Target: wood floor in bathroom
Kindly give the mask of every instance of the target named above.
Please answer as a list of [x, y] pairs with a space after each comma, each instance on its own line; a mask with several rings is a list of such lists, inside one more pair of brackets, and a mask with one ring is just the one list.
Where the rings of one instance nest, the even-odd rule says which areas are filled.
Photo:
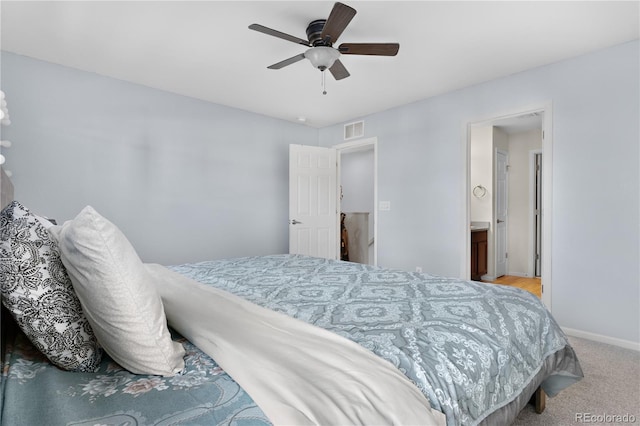
[[524, 277], [514, 276], [505, 275], [496, 279], [496, 280], [491, 283], [512, 286], [520, 288], [528, 291], [541, 298], [541, 278], [528, 278]]

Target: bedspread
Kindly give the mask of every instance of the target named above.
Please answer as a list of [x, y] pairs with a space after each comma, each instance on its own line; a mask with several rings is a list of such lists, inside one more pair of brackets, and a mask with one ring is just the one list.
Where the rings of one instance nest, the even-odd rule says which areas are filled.
[[445, 415], [432, 408], [422, 392], [394, 366], [352, 341], [324, 329], [257, 305], [223, 290], [197, 282], [162, 266], [149, 264], [146, 268], [155, 282], [163, 303], [168, 323], [215, 360], [253, 399], [275, 425], [416, 425], [445, 426]]
[[203, 262], [170, 267], [175, 271], [200, 282], [226, 290], [257, 304], [329, 330], [352, 340], [392, 363], [414, 382], [427, 397], [433, 408], [446, 414], [448, 424], [474, 425], [481, 422], [494, 412], [514, 400], [544, 368], [550, 373], [542, 383], [543, 389], [551, 396], [582, 377], [580, 366], [565, 336], [541, 302], [529, 293], [515, 288], [407, 272], [345, 262], [294, 255], [275, 255]]

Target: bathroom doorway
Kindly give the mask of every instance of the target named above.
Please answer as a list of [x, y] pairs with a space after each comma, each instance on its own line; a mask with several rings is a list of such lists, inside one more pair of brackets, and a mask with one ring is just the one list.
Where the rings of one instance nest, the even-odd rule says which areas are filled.
[[[482, 278], [492, 283], [498, 276], [497, 235], [495, 231], [506, 219], [505, 256], [505, 274], [526, 278], [540, 277], [542, 298], [545, 304], [550, 308], [551, 298], [550, 250], [551, 244], [550, 219], [551, 198], [551, 104], [536, 108], [526, 109], [468, 124], [467, 141], [467, 189], [466, 193], [467, 213], [467, 229], [472, 222], [484, 221], [489, 223], [487, 275]], [[496, 171], [498, 150], [509, 152], [506, 167], [509, 179], [507, 218], [498, 217]], [[479, 154], [474, 139], [478, 131], [483, 132], [487, 138], [485, 154]], [[484, 172], [479, 174], [473, 165], [479, 155], [485, 158]], [[486, 194], [481, 201], [474, 194], [473, 189], [479, 186], [486, 188]], [[470, 231], [465, 236], [467, 259], [466, 265], [470, 265]], [[478, 217], [478, 206], [484, 210]], [[538, 146], [534, 143], [537, 137]]]

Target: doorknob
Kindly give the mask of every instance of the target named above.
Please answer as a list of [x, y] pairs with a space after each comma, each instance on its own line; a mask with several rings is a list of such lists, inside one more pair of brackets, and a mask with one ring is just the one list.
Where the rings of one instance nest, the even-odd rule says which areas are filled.
[[294, 219], [292, 221], [291, 219], [291, 224], [294, 225], [298, 224], [302, 224], [303, 223]]
[[503, 223], [504, 221], [505, 220], [497, 219], [497, 223]]

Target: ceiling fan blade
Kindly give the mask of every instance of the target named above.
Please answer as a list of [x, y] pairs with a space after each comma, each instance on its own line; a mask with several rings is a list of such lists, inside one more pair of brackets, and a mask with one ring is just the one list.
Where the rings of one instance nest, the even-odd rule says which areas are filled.
[[336, 2], [323, 28], [321, 35], [321, 39], [331, 44], [337, 41], [337, 40], [347, 26], [356, 14], [356, 10], [342, 3]]
[[336, 80], [340, 80], [350, 76], [350, 74], [344, 66], [340, 60], [336, 60], [332, 66], [329, 69], [333, 76]]
[[395, 56], [399, 50], [399, 43], [344, 43], [339, 46], [338, 50], [343, 54], [370, 55], [391, 56]]
[[308, 41], [273, 29], [263, 26], [259, 24], [251, 24], [248, 28], [262, 33], [276, 37], [299, 44], [307, 46], [311, 46]]
[[297, 55], [267, 67], [269, 69], [279, 69], [297, 62], [303, 59], [305, 59], [305, 57], [304, 53]]

